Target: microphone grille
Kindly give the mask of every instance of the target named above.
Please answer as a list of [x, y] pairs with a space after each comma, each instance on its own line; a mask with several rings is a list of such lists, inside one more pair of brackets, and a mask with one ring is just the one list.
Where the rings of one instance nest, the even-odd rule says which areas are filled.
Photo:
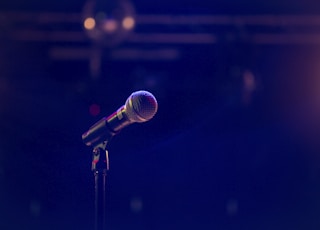
[[127, 100], [125, 104], [126, 110], [126, 116], [127, 114], [129, 120], [133, 122], [139, 122], [139, 123], [147, 121], [153, 118], [157, 111], [158, 107], [158, 105], [156, 99], [150, 92], [144, 91], [138, 91], [133, 93], [132, 93]]

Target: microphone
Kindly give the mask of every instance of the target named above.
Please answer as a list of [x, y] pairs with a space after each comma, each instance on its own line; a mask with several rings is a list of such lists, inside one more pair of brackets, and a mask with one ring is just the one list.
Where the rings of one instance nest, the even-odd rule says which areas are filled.
[[90, 127], [88, 131], [82, 134], [82, 140], [87, 146], [91, 146], [95, 148], [115, 135], [122, 129], [127, 126], [133, 123], [140, 123], [145, 122], [153, 118], [157, 111], [158, 105], [156, 99], [150, 92], [144, 91], [136, 91], [129, 96], [126, 101], [124, 105], [119, 108], [119, 109], [109, 116], [103, 118], [96, 123]]

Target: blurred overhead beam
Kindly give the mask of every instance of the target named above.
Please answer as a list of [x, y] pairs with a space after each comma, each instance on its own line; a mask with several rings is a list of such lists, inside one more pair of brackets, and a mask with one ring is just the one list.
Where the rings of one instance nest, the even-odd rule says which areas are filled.
[[261, 34], [256, 34], [252, 36], [252, 42], [256, 44], [266, 44], [270, 45], [275, 44], [275, 45], [280, 44], [287, 44], [300, 45], [304, 44], [313, 45], [319, 45], [320, 43], [320, 33], [308, 34], [295, 34], [297, 33], [291, 34], [268, 34], [265, 33]]
[[20, 22], [27, 23], [47, 24], [58, 23], [80, 23], [82, 19], [82, 15], [80, 13], [76, 13], [44, 12], [37, 12], [39, 13], [31, 12], [0, 12], [0, 25], [2, 24], [6, 24], [10, 23], [11, 25], [15, 23], [22, 23]]
[[[209, 44], [214, 44], [223, 39], [216, 35], [209, 33], [196, 34], [192, 33], [187, 34], [177, 33], [132, 33], [125, 42], [135, 44], [151, 43], [160, 44]], [[53, 31], [27, 30], [15, 30], [10, 33], [11, 38], [18, 41], [37, 42], [88, 42], [89, 40], [83, 32], [69, 31]], [[269, 33], [257, 33], [248, 35], [246, 42], [256, 44], [320, 44], [320, 33], [311, 33], [307, 34], [303, 33], [291, 33], [289, 34], [285, 33], [281, 34]]]
[[[221, 15], [136, 15], [136, 22], [139, 24], [148, 24], [171, 25], [192, 25], [196, 24], [205, 25], [248, 25], [281, 26], [320, 26], [320, 15], [309, 16], [311, 15], [241, 15], [237, 16]], [[81, 13], [39, 12], [40, 13], [30, 12], [0, 12], [0, 24], [4, 24], [25, 23], [49, 24], [54, 23], [81, 23], [84, 19]]]
[[151, 34], [145, 33], [135, 33], [128, 37], [127, 42], [138, 43], [170, 43], [191, 44], [211, 44], [216, 43], [217, 39], [215, 35], [207, 33], [188, 33], [190, 34], [184, 33], [149, 33]]
[[304, 25], [320, 25], [320, 16], [312, 16], [282, 15], [246, 15], [242, 16], [214, 15], [180, 15], [176, 16], [168, 15], [138, 15], [136, 19], [138, 23], [143, 24], [155, 24], [178, 25], [191, 25], [195, 24], [210, 25], [254, 25], [277, 26], [286, 26], [291, 25], [295, 26]]
[[[177, 60], [180, 56], [180, 52], [176, 49], [172, 48], [168, 49], [169, 48], [163, 49], [151, 49], [145, 50], [147, 49], [129, 48], [119, 48], [121, 49], [116, 49], [110, 52], [109, 55], [112, 59], [117, 60], [151, 60], [149, 61], [156, 60]], [[56, 47], [52, 47], [49, 51], [49, 55], [52, 59], [57, 60], [90, 60], [94, 54], [95, 56], [94, 50], [87, 48], [76, 48]]]
[[89, 40], [83, 31], [48, 31], [29, 29], [31, 30], [25, 29], [15, 29], [10, 32], [9, 35], [12, 39], [19, 41], [41, 42], [84, 42]]
[[[135, 30], [127, 36], [123, 42], [126, 47], [112, 47], [109, 58], [116, 59], [173, 60], [178, 59], [183, 55], [180, 51], [180, 46], [189, 45], [203, 46], [219, 43], [225, 43], [242, 42], [250, 44], [267, 45], [301, 45], [305, 44], [320, 45], [320, 15], [240, 15], [236, 16], [232, 15], [136, 15], [135, 21], [136, 25]], [[83, 27], [84, 17], [82, 13], [40, 12], [0, 12], [0, 39], [5, 38], [17, 41], [47, 43], [49, 56], [54, 59], [65, 60], [94, 59], [99, 56], [101, 52], [95, 52], [97, 47], [87, 35]]]

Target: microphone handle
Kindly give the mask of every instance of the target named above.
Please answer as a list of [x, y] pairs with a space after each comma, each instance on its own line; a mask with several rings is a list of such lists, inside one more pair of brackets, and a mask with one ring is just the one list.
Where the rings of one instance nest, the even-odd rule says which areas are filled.
[[116, 112], [112, 114], [109, 117], [105, 117], [100, 120], [92, 126], [89, 129], [89, 130], [82, 135], [82, 139], [84, 143], [88, 146], [96, 147], [98, 145], [104, 142], [109, 140], [115, 135], [123, 128], [128, 125], [132, 123], [127, 117], [126, 113], [125, 112], [125, 106], [121, 106]]
[[128, 118], [128, 117], [126, 114], [126, 112], [125, 105], [121, 107], [115, 112], [107, 118], [107, 123], [110, 129], [117, 134], [120, 130], [132, 123]]

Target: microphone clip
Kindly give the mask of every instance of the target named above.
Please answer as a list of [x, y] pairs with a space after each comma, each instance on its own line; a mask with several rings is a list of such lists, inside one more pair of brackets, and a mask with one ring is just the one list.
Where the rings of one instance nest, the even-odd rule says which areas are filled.
[[107, 141], [104, 141], [99, 145], [94, 148], [92, 154], [92, 163], [91, 170], [94, 172], [105, 171], [103, 170], [109, 171], [109, 155], [108, 151], [106, 147], [107, 145]]

